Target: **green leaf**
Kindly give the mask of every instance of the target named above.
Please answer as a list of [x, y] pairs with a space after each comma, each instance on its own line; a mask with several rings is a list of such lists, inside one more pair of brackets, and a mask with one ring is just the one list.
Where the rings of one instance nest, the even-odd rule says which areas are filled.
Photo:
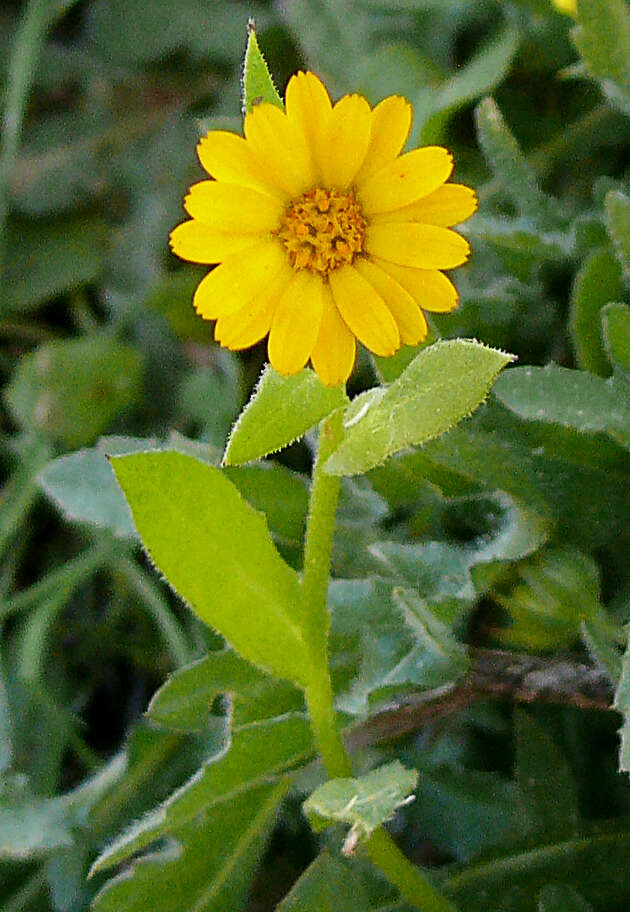
[[286, 794], [291, 781], [288, 776], [276, 784], [262, 784], [235, 795], [229, 803], [218, 805], [207, 813], [199, 813], [189, 822], [174, 831], [169, 845], [164, 850], [143, 857], [107, 883], [94, 900], [91, 909], [95, 912], [146, 912], [149, 908], [163, 912], [218, 912], [241, 908], [246, 899], [249, 885], [270, 833], [279, 804]]
[[628, 632], [628, 644], [623, 659], [620, 678], [615, 695], [614, 705], [623, 718], [623, 722], [620, 732], [619, 769], [625, 772], [630, 772], [630, 626]]
[[505, 406], [524, 419], [554, 423], [586, 433], [604, 433], [623, 446], [630, 449], [630, 386], [613, 378], [605, 380], [585, 372], [566, 369], [552, 364], [545, 367], [526, 367], [516, 368], [498, 380], [493, 393]]
[[265, 518], [246, 503], [236, 488], [220, 470], [178, 453], [161, 452], [114, 457], [112, 463], [118, 480], [130, 505], [135, 524], [149, 555], [174, 588], [204, 622], [221, 632], [244, 658], [279, 676], [304, 685], [310, 680], [311, 657], [304, 633], [306, 620], [297, 575], [282, 560], [271, 542]]
[[233, 65], [241, 53], [244, 35], [244, 26], [252, 8], [239, 0], [232, 0], [228, 3], [208, 3], [204, 0], [178, 0], [177, 5], [167, 0], [134, 0], [132, 6], [124, 0], [97, 0], [90, 9], [88, 42], [85, 52], [94, 58], [96, 67], [132, 69], [149, 61], [162, 60], [184, 49], [197, 61], [211, 60]]
[[590, 75], [598, 81], [603, 91], [614, 105], [626, 114], [630, 113], [630, 11], [625, 0], [578, 0], [577, 9], [578, 26], [573, 32], [572, 37]]
[[445, 118], [473, 100], [492, 91], [505, 78], [519, 45], [519, 33], [509, 24], [487, 41], [465, 66], [457, 68], [449, 80], [444, 83], [442, 87], [432, 93], [432, 109], [426, 121], [421, 126], [420, 134], [423, 144], [437, 137], [443, 127]]
[[302, 694], [288, 683], [278, 681], [268, 676], [230, 650], [226, 649], [211, 654], [172, 674], [152, 698], [147, 711], [147, 716], [152, 723], [180, 732], [202, 732], [209, 722], [212, 714], [214, 701], [219, 694], [229, 693], [235, 704], [236, 719], [241, 723], [248, 719], [263, 718], [301, 708]]
[[593, 660], [604, 669], [613, 684], [618, 684], [622, 671], [622, 657], [617, 646], [625, 641], [622, 629], [606, 616], [598, 616], [582, 620], [581, 628], [582, 638]]
[[51, 298], [62, 293], [79, 287], [98, 278], [102, 270], [111, 233], [102, 219], [82, 216], [69, 219], [64, 219], [10, 222], [6, 258], [6, 272], [4, 276], [2, 294], [10, 310], [19, 311], [32, 310]]
[[281, 377], [269, 365], [263, 373], [257, 387], [235, 426], [227, 444], [224, 460], [226, 465], [234, 465], [261, 458], [285, 447], [299, 438], [337, 408], [341, 407], [347, 401], [343, 387], [325, 387], [313, 371], [306, 369], [294, 376]]
[[[356, 834], [356, 839], [365, 839], [379, 826], [391, 817], [397, 809], [406, 803], [416, 786], [418, 777], [417, 771], [407, 769], [397, 760], [358, 778], [340, 778], [328, 781], [313, 792], [303, 807], [314, 829], [321, 830], [335, 821], [351, 825], [351, 834]], [[353, 846], [354, 841], [347, 843], [349, 852]]]
[[503, 607], [510, 617], [510, 626], [493, 630], [495, 638], [516, 648], [544, 650], [571, 646], [580, 635], [582, 620], [592, 620], [606, 625], [606, 615], [600, 599], [599, 567], [589, 556], [573, 548], [556, 546], [546, 548], [517, 564], [510, 575], [493, 594], [493, 598]]
[[610, 366], [602, 343], [600, 312], [606, 303], [620, 299], [622, 289], [621, 269], [617, 260], [608, 249], [595, 250], [587, 259], [577, 274], [571, 296], [571, 308], [569, 326], [577, 362], [580, 367], [601, 376], [609, 376]]
[[519, 213], [537, 219], [542, 209], [548, 205], [548, 200], [539, 188], [536, 176], [532, 168], [523, 155], [498, 106], [492, 98], [485, 98], [476, 109], [476, 117], [478, 140], [487, 161], [495, 175], [502, 180]]
[[24, 780], [9, 776], [1, 783], [0, 800], [0, 858], [6, 859], [23, 860], [40, 856], [62, 846], [71, 846], [73, 842], [72, 828], [74, 821], [68, 811], [66, 802], [61, 798], [43, 799], [30, 793]]
[[385, 461], [388, 457], [406, 447], [422, 443], [446, 431], [472, 412], [484, 399], [501, 369], [512, 360], [513, 356], [487, 347], [475, 341], [458, 339], [439, 342], [420, 352], [402, 375], [387, 388], [370, 391], [354, 400], [345, 418], [345, 432], [343, 442], [327, 462], [325, 468], [330, 474], [349, 475], [363, 473]]
[[442, 764], [435, 766], [427, 762], [419, 767], [419, 777], [415, 802], [409, 811], [412, 820], [438, 848], [463, 862], [481, 853], [487, 854], [490, 849], [499, 846], [507, 847], [521, 840], [530, 830], [530, 820], [524, 815], [517, 784], [495, 772], [485, 772]]
[[265, 514], [271, 530], [279, 542], [301, 547], [305, 528], [309, 499], [309, 487], [305, 477], [294, 472], [277, 462], [263, 462], [256, 465], [225, 469], [225, 475], [234, 483], [245, 498], [251, 505]]
[[545, 832], [547, 839], [551, 833], [559, 838], [574, 835], [578, 828], [579, 810], [576, 785], [567, 760], [542, 727], [528, 713], [518, 710], [515, 717], [516, 757], [516, 772], [520, 793], [520, 802], [525, 812], [524, 816], [532, 821], [532, 831]]
[[611, 303], [602, 309], [602, 328], [605, 346], [613, 365], [630, 377], [630, 307], [622, 303]]
[[458, 870], [443, 870], [439, 879], [444, 892], [467, 912], [488, 912], [488, 896], [492, 897], [493, 907], [514, 912], [531, 912], [533, 899], [542, 888], [551, 882], [576, 889], [597, 908], [623, 908], [630, 899], [630, 882], [619, 874], [625, 869], [630, 845], [630, 832], [615, 829], [580, 836], [564, 841], [551, 841], [514, 850], [508, 854], [501, 852], [494, 858], [486, 858]]
[[275, 86], [266, 61], [260, 50], [253, 22], [249, 21], [248, 38], [244, 61], [243, 78], [243, 106], [245, 113], [251, 113], [255, 105], [261, 103], [270, 103], [284, 110], [284, 106]]
[[464, 478], [493, 490], [499, 489], [509, 493], [513, 498], [527, 505], [528, 511], [555, 525], [559, 537], [589, 550], [600, 544], [617, 542], [625, 533], [630, 502], [630, 463], [626, 452], [605, 437], [580, 434], [557, 425], [509, 418], [509, 414], [504, 408], [499, 415], [490, 405], [486, 423], [452, 429], [447, 435], [424, 445], [423, 454], [430, 463], [457, 473]]
[[359, 909], [366, 910], [370, 908], [370, 898], [361, 879], [356, 874], [350, 865], [324, 851], [311, 864], [298, 880], [282, 902], [276, 907], [276, 912], [355, 912]]
[[594, 912], [593, 907], [582, 898], [577, 892], [567, 885], [550, 884], [544, 887], [540, 892], [538, 898], [537, 912]]
[[620, 191], [610, 191], [607, 195], [605, 201], [607, 230], [612, 240], [617, 256], [626, 276], [630, 277], [630, 198]]
[[209, 816], [215, 807], [226, 808], [243, 792], [250, 792], [262, 785], [278, 778], [290, 768], [309, 759], [313, 750], [310, 727], [305, 717], [294, 714], [242, 727], [234, 732], [232, 741], [227, 750], [204, 765], [189, 780], [153, 811], [135, 823], [100, 855], [92, 869], [93, 874], [117, 864], [162, 838], [189, 825], [200, 815]]
[[129, 453], [155, 447], [155, 442], [140, 438], [106, 437], [100, 439], [96, 447], [61, 456], [49, 462], [39, 475], [39, 481], [46, 494], [57, 506], [67, 520], [93, 525], [99, 528], [108, 529], [117, 537], [136, 540], [137, 534], [129, 507], [118, 485], [106, 456], [118, 453]]
[[105, 334], [49, 343], [22, 358], [4, 392], [4, 398], [13, 416], [19, 424], [65, 447], [74, 448], [91, 442], [124, 410], [132, 405], [139, 397], [143, 369], [140, 357], [136, 350]]
[[[338, 694], [337, 705], [344, 712], [357, 717], [365, 717], [369, 710], [407, 689], [428, 690], [451, 684], [467, 671], [468, 661], [464, 647], [455, 637], [450, 627], [412, 591], [394, 589], [393, 582], [371, 578], [362, 580], [334, 580], [330, 589], [332, 620], [330, 644], [332, 669]], [[358, 615], [362, 622], [357, 624]]]

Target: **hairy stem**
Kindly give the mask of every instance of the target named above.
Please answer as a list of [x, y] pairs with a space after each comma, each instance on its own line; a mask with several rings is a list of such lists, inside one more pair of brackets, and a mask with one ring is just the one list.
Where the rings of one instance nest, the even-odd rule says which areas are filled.
[[[309, 632], [315, 645], [313, 678], [306, 692], [306, 699], [315, 740], [327, 771], [331, 779], [352, 776], [352, 766], [338, 727], [328, 661], [328, 645], [329, 618], [327, 602], [333, 537], [340, 484], [340, 479], [326, 474], [322, 466], [341, 441], [343, 430], [343, 411], [339, 410], [330, 415], [321, 425], [318, 455], [314, 466], [311, 497], [305, 547], [303, 582], [303, 597], [309, 623]], [[380, 828], [373, 832], [367, 844], [367, 851], [372, 861], [398, 889], [402, 897], [424, 912], [457, 912], [456, 908], [434, 888], [422, 872], [403, 855], [384, 829]]]

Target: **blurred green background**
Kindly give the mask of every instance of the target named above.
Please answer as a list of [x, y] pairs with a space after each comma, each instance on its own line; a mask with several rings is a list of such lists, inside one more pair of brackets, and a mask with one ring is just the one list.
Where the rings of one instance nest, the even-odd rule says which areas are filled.
[[[624, 623], [630, 618], [630, 550], [628, 546], [630, 393], [602, 382], [630, 372], [629, 321], [624, 302], [630, 265], [630, 69], [630, 28], [612, 0], [607, 18], [582, 23], [581, 62], [570, 34], [575, 22], [547, 0], [250, 0], [49, 0], [3, 3], [0, 12], [0, 75], [4, 115], [0, 161], [0, 369], [2, 376], [0, 448], [0, 616], [3, 628], [0, 674], [0, 900], [7, 912], [82, 912], [105, 879], [84, 880], [89, 863], [110, 837], [185, 781], [220, 738], [214, 728], [184, 736], [157, 730], [141, 719], [149, 699], [168, 673], [221, 644], [177, 603], [141, 556], [103, 455], [162, 442], [215, 460], [265, 361], [264, 346], [236, 356], [214, 346], [213, 327], [194, 316], [190, 301], [203, 269], [178, 262], [168, 251], [168, 231], [183, 218], [183, 193], [202, 173], [194, 152], [198, 137], [212, 127], [240, 130], [240, 79], [248, 16], [256, 19], [259, 41], [281, 90], [296, 68], [313, 68], [334, 96], [358, 90], [373, 104], [389, 93], [404, 94], [414, 106], [412, 145], [441, 142], [455, 153], [455, 179], [479, 189], [480, 213], [463, 229], [473, 244], [472, 262], [453, 276], [462, 295], [458, 312], [433, 322], [433, 338], [466, 335], [517, 354], [520, 365], [557, 364], [595, 376], [588, 417], [566, 421], [517, 407], [507, 386], [472, 420], [470, 436], [448, 437], [346, 488], [335, 555], [336, 576], [353, 578], [381, 572], [364, 550], [384, 540], [424, 545], [420, 591], [439, 606], [460, 641], [599, 661], [612, 681], [619, 676]], [[623, 838], [594, 858], [561, 853], [546, 881], [524, 879], [511, 899], [501, 877], [476, 875], [475, 899], [462, 898], [462, 909], [626, 910], [630, 883], [626, 866], [630, 789], [618, 773], [615, 714], [536, 706], [528, 716], [489, 701], [438, 722], [396, 745], [397, 755], [424, 772], [423, 792], [396, 832], [409, 855], [422, 863], [463, 862], [542, 833], [551, 845], [611, 817]], [[264, 470], [244, 469], [238, 482], [252, 503], [267, 511], [282, 554], [299, 567], [310, 460], [308, 441], [291, 448]], [[314, 854], [313, 840], [293, 798], [284, 811], [253, 890], [250, 909], [271, 910]], [[335, 657], [339, 689], [345, 690], [373, 644], [355, 642], [363, 605], [343, 601]], [[362, 355], [350, 387], [356, 393], [397, 368]], [[521, 811], [529, 785], [514, 766], [536, 770], [538, 819]], [[548, 889], [570, 867], [588, 901]], [[364, 681], [343, 706], [350, 716], [382, 685]], [[589, 419], [616, 411], [614, 430]], [[388, 746], [374, 750], [372, 760], [394, 756]], [[410, 687], [437, 686], [418, 673]], [[505, 525], [511, 546], [497, 545]]]

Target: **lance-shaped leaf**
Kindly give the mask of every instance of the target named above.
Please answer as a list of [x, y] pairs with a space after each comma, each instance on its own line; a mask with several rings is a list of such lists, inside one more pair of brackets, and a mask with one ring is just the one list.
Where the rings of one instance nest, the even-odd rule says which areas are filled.
[[626, 114], [630, 114], [630, 11], [625, 0], [578, 0], [577, 9], [578, 28], [574, 30], [572, 37], [590, 75], [599, 82], [602, 89], [613, 104]]
[[261, 458], [287, 446], [299, 438], [347, 400], [342, 387], [325, 387], [313, 371], [306, 369], [294, 376], [282, 377], [269, 365], [265, 370], [252, 397], [237, 421], [228, 442], [224, 459], [225, 465], [234, 465]]
[[209, 815], [215, 808], [228, 807], [240, 795], [281, 777], [287, 770], [310, 757], [313, 749], [311, 732], [306, 717], [296, 714], [245, 726], [234, 733], [233, 740], [224, 753], [205, 764], [180, 788], [175, 791], [164, 803], [135, 823], [98, 858], [93, 867], [92, 874], [117, 864], [169, 834], [175, 834], [201, 815]]
[[325, 465], [326, 471], [338, 475], [351, 475], [365, 472], [384, 462], [387, 458], [406, 447], [423, 443], [451, 428], [468, 415], [484, 400], [499, 372], [513, 359], [512, 355], [487, 347], [477, 341], [457, 339], [439, 342], [420, 352], [402, 375], [385, 390], [370, 391], [354, 400], [345, 420], [345, 434], [342, 443]]
[[204, 622], [221, 632], [244, 658], [280, 676], [306, 686], [310, 677], [310, 654], [303, 630], [304, 615], [297, 574], [284, 563], [272, 543], [264, 516], [248, 505], [236, 488], [219, 469], [177, 452], [152, 452], [113, 457], [112, 464], [118, 480], [128, 500], [138, 532], [151, 558], [173, 587]]
[[630, 276], [630, 197], [619, 191], [610, 191], [606, 196], [605, 202], [607, 230], [612, 240], [617, 256], [626, 275]]
[[395, 810], [407, 802], [416, 786], [418, 775], [416, 771], [407, 769], [397, 760], [358, 778], [342, 778], [330, 780], [314, 791], [303, 807], [314, 829], [321, 830], [335, 822], [347, 823], [352, 827], [346, 845], [346, 850], [350, 855], [352, 846], [358, 840], [367, 838], [379, 826], [392, 816]]
[[264, 102], [283, 108], [283, 103], [276, 89], [266, 61], [259, 47], [253, 23], [250, 20], [247, 46], [244, 60], [243, 79], [243, 107], [245, 113], [250, 113], [255, 105]]

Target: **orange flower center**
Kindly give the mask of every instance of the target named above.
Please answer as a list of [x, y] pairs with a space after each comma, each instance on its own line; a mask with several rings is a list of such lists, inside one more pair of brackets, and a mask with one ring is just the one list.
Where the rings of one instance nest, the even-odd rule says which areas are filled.
[[363, 249], [366, 225], [358, 203], [353, 194], [331, 189], [315, 188], [304, 193], [289, 205], [281, 227], [277, 233], [287, 250], [291, 265], [296, 269], [307, 269], [312, 272], [325, 275], [345, 264], [350, 264]]

